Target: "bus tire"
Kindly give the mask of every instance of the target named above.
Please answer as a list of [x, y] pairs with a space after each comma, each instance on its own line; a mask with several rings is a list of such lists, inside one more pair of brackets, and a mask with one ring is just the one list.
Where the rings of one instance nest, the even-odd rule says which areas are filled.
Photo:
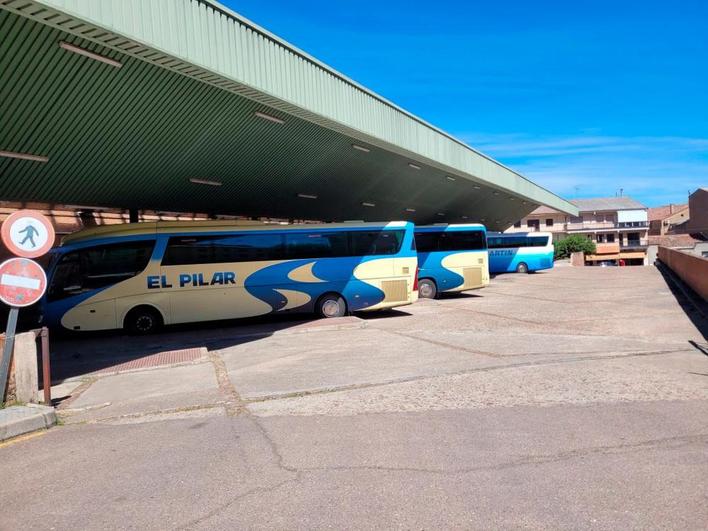
[[529, 273], [529, 270], [527, 264], [523, 262], [522, 262], [517, 265], [516, 270], [517, 273]]
[[138, 306], [129, 311], [124, 320], [123, 329], [129, 333], [135, 335], [148, 335], [156, 332], [164, 325], [161, 313], [151, 306]]
[[329, 293], [320, 297], [317, 302], [315, 308], [316, 313], [321, 317], [326, 318], [342, 317], [346, 315], [347, 311], [347, 304], [343, 297], [336, 293]]
[[435, 299], [438, 295], [437, 288], [435, 282], [431, 279], [426, 278], [424, 279], [420, 279], [418, 283], [418, 291], [421, 298]]

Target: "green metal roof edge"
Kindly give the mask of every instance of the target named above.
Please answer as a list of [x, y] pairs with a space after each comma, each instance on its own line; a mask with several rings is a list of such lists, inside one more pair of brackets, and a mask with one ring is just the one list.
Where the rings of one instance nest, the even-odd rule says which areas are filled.
[[[166, 57], [193, 68], [169, 68], [183, 74], [240, 94], [265, 104], [386, 149], [390, 150], [461, 177], [503, 189], [510, 193], [577, 216], [577, 209], [574, 205], [458, 139], [412, 114], [333, 69], [310, 55], [264, 29], [214, 0], [151, 0], [148, 5], [138, 0], [121, 0], [120, 8], [109, 0], [0, 0], [0, 7], [64, 30], [165, 68]], [[489, 168], [479, 167], [476, 174], [451, 160], [446, 160], [420, 152], [410, 146], [403, 146], [391, 139], [382, 138], [373, 131], [365, 131], [326, 113], [326, 109], [312, 109], [300, 102], [294, 102], [271, 92], [267, 88], [239, 79], [232, 73], [223, 72], [184, 56], [182, 51], [159, 46], [146, 37], [145, 25], [137, 13], [145, 14], [146, 8], [177, 9], [178, 3], [185, 10], [190, 4], [199, 4], [223, 15], [346, 84], [427, 129], [482, 159], [482, 163], [491, 164]], [[117, 10], [134, 15], [133, 28], [141, 25], [142, 35], [130, 34], [136, 32], [117, 31], [109, 20], [101, 20], [99, 15]], [[109, 37], [127, 39], [130, 45], [117, 46], [107, 42]], [[429, 151], [440, 151], [440, 146], [428, 145]], [[212, 12], [207, 23], [216, 25]], [[508, 177], [517, 182], [499, 182], [494, 179], [508, 180]], [[500, 174], [488, 175], [489, 171]], [[198, 35], [193, 39], [205, 37]]]

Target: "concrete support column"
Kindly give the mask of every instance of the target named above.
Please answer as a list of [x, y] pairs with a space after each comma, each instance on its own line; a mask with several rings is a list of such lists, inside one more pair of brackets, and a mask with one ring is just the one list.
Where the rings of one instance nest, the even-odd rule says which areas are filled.
[[136, 209], [130, 209], [129, 212], [129, 222], [132, 223], [138, 223], [139, 221], [139, 211]]

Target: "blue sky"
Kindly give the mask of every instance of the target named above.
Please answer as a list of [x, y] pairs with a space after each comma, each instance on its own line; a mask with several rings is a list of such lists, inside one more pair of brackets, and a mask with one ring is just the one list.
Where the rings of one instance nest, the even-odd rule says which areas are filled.
[[360, 0], [356, 2], [263, 0], [225, 0], [229, 7], [411, 112], [454, 135], [566, 198], [612, 196], [620, 189], [649, 206], [686, 201], [688, 192], [708, 183], [708, 1], [540, 1], [474, 2], [440, 0], [436, 2]]

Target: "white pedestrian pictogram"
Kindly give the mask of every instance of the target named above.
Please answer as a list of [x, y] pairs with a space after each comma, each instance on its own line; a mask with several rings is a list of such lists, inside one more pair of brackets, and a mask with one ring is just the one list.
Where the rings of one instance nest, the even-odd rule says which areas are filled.
[[44, 225], [34, 218], [28, 217], [23, 217], [14, 221], [10, 228], [10, 236], [14, 244], [19, 248], [26, 251], [30, 251], [36, 249], [45, 245], [49, 235]]

